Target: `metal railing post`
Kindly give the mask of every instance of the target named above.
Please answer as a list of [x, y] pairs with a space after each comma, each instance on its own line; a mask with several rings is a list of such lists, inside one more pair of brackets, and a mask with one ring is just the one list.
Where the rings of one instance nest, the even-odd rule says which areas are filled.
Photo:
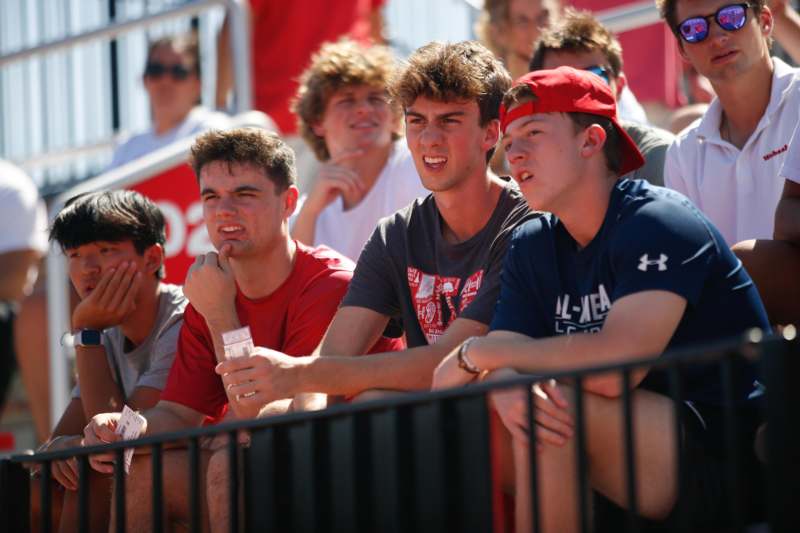
[[17, 531], [30, 531], [30, 476], [27, 470], [18, 462], [7, 459], [0, 459], [0, 531], [16, 532]]
[[766, 428], [769, 494], [769, 519], [771, 531], [775, 533], [787, 533], [797, 531], [797, 513], [800, 506], [800, 426], [797, 422], [797, 408], [800, 404], [800, 389], [796, 382], [800, 372], [800, 344], [797, 340], [790, 342], [771, 342], [762, 346], [767, 392], [767, 424]]

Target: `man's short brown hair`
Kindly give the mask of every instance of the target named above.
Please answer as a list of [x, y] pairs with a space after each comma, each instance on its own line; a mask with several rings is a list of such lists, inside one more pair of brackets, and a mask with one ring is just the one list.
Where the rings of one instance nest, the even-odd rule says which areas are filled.
[[[386, 88], [397, 66], [396, 62], [389, 48], [378, 45], [365, 47], [347, 38], [334, 43], [326, 43], [312, 58], [311, 64], [301, 76], [298, 92], [292, 103], [292, 111], [297, 115], [299, 131], [304, 139], [313, 150], [318, 160], [324, 161], [331, 157], [324, 139], [313, 131], [313, 127], [322, 121], [328, 102], [334, 93], [344, 87], [363, 85]], [[393, 132], [393, 138], [400, 138], [399, 125], [400, 113], [399, 108], [395, 107], [393, 117], [398, 123], [397, 131]]]
[[[666, 22], [671, 31], [675, 34], [678, 39], [681, 46], [684, 44], [678, 34], [677, 27], [681, 21], [677, 20], [677, 6], [678, 0], [656, 0], [656, 5], [659, 10], [661, 16]], [[749, 6], [753, 9], [754, 13], [759, 14], [766, 5], [766, 0], [749, 0], [748, 2]]]
[[542, 70], [546, 54], [550, 52], [584, 53], [588, 52], [599, 51], [604, 55], [614, 76], [618, 77], [622, 71], [623, 64], [622, 53], [622, 48], [617, 38], [588, 11], [566, 8], [562, 17], [552, 26], [544, 30], [535, 44], [534, 52], [529, 65], [530, 71]]
[[202, 168], [206, 165], [218, 161], [226, 163], [230, 166], [235, 164], [250, 165], [263, 171], [266, 177], [275, 184], [276, 195], [281, 193], [297, 182], [294, 151], [276, 135], [259, 128], [241, 128], [227, 131], [213, 130], [199, 136], [191, 148], [189, 161], [199, 181]]
[[[603, 146], [603, 151], [608, 169], [617, 175], [622, 167], [623, 149], [621, 138], [611, 120], [603, 116], [587, 113], [571, 113], [565, 113], [571, 121], [576, 134], [593, 124], [597, 124], [606, 131], [606, 140]], [[528, 84], [521, 84], [513, 87], [504, 95], [502, 103], [506, 110], [531, 101], [537, 101], [537, 97]]]
[[499, 118], [499, 106], [504, 93], [510, 86], [512, 80], [505, 68], [486, 47], [475, 41], [465, 41], [457, 43], [432, 42], [418, 49], [408, 58], [406, 66], [398, 74], [390, 86], [390, 93], [404, 108], [408, 108], [421, 96], [437, 101], [454, 101], [475, 100], [480, 110], [480, 125], [484, 126], [491, 121]]
[[[500, 61], [485, 47], [476, 41], [463, 41], [456, 43], [432, 42], [417, 49], [408, 59], [404, 68], [399, 71], [390, 86], [391, 97], [406, 109], [412, 105], [419, 97], [425, 97], [435, 101], [462, 101], [475, 100], [479, 109], [479, 125], [484, 126], [491, 121], [499, 118], [499, 107], [505, 92], [511, 85], [511, 77]], [[487, 153], [487, 162], [494, 153], [494, 146]]]

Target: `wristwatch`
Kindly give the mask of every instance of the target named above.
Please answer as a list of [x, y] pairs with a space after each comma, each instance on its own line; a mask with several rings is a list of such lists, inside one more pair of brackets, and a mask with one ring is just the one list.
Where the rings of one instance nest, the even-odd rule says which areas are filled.
[[74, 347], [94, 347], [102, 345], [102, 331], [94, 329], [81, 329], [71, 335], [69, 333], [64, 336], [64, 340], [71, 343]]
[[466, 339], [459, 348], [457, 358], [459, 367], [469, 373], [477, 375], [481, 373], [481, 370], [468, 358], [467, 353], [468, 348], [473, 341], [478, 338], [474, 336]]

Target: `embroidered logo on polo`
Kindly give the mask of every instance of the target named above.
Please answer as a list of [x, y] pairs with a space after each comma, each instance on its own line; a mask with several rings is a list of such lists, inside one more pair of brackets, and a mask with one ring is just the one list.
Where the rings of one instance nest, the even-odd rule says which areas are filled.
[[611, 303], [606, 290], [603, 284], [599, 284], [596, 292], [576, 298], [569, 294], [564, 294], [556, 298], [555, 323], [555, 334], [565, 334], [581, 332], [596, 332], [600, 331], [611, 307]]
[[[407, 273], [408, 283], [419, 324], [429, 344], [434, 343], [444, 332], [450, 324], [474, 299], [481, 285], [484, 273], [482, 269], [464, 279], [462, 288], [462, 279], [457, 277], [451, 277], [425, 273], [413, 267], [407, 267]], [[443, 304], [447, 307], [448, 315], [445, 323]]]
[[656, 267], [658, 271], [666, 271], [667, 267], [668, 255], [661, 253], [657, 259], [650, 259], [647, 253], [640, 257], [640, 261], [638, 267], [639, 271], [647, 272], [651, 266]]
[[785, 144], [783, 146], [777, 149], [773, 150], [767, 154], [763, 156], [762, 156], [764, 161], [767, 161], [772, 158], [778, 155], [787, 151], [788, 150], [788, 146], [789, 145]]

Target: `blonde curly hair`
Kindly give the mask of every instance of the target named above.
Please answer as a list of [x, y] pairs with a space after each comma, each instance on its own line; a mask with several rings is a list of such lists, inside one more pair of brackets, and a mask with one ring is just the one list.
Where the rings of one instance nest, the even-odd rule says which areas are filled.
[[[386, 88], [397, 67], [397, 63], [390, 49], [382, 45], [364, 46], [345, 38], [333, 43], [325, 43], [312, 58], [310, 66], [301, 74], [298, 92], [291, 105], [291, 109], [298, 116], [298, 128], [302, 137], [313, 150], [318, 160], [325, 161], [330, 158], [330, 153], [323, 137], [316, 134], [313, 129], [322, 119], [329, 101], [333, 94], [344, 87], [362, 85]], [[393, 116], [398, 125], [393, 134], [394, 140], [400, 137], [400, 121], [401, 115], [399, 107], [393, 105]]]

